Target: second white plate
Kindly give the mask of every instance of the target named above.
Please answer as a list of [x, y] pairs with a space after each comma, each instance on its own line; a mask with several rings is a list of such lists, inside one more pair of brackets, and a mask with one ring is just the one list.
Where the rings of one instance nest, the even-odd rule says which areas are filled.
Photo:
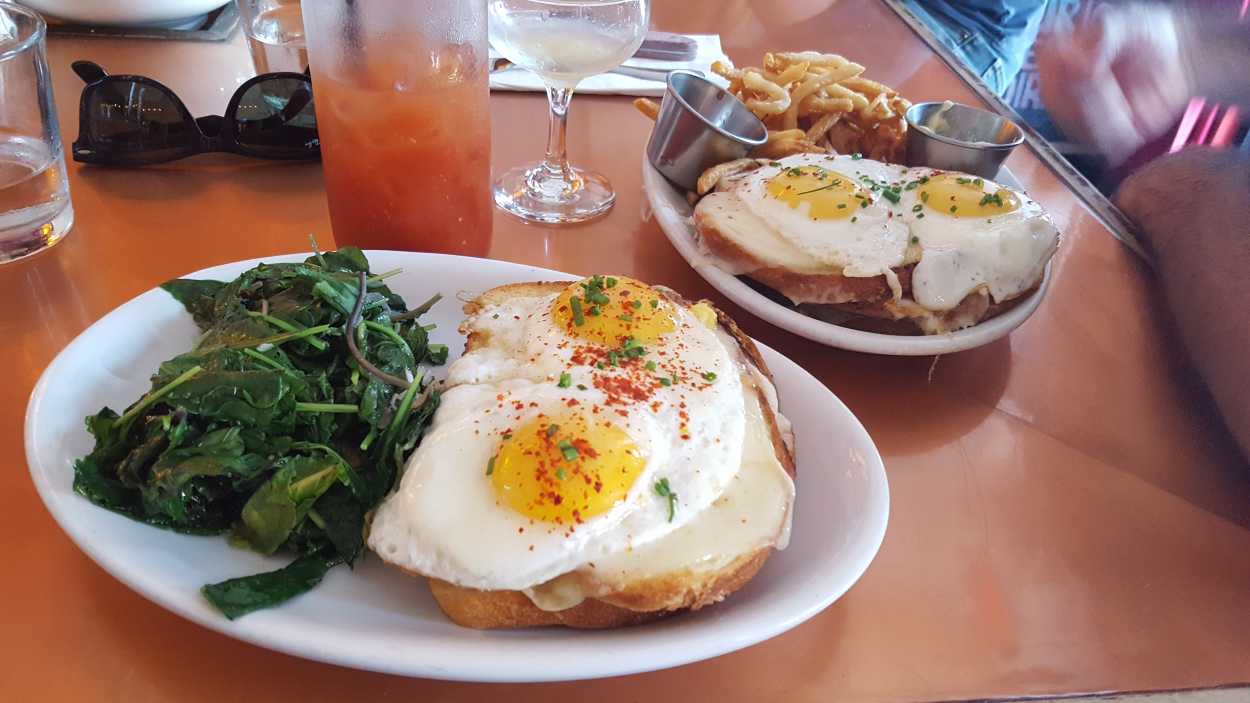
[[[792, 333], [832, 347], [867, 353], [906, 356], [923, 356], [951, 353], [978, 347], [1000, 339], [1019, 326], [1038, 308], [1049, 286], [1051, 267], [1047, 266], [1042, 285], [1024, 301], [1007, 312], [969, 328], [946, 334], [918, 336], [895, 335], [857, 330], [816, 319], [771, 299], [753, 288], [740, 278], [718, 267], [700, 248], [692, 220], [692, 209], [683, 191], [666, 180], [644, 157], [642, 166], [644, 189], [654, 216], [665, 234], [683, 258], [709, 283], [728, 298], [758, 317]], [[1018, 183], [1005, 169], [999, 178], [1007, 185], [1018, 187]]]

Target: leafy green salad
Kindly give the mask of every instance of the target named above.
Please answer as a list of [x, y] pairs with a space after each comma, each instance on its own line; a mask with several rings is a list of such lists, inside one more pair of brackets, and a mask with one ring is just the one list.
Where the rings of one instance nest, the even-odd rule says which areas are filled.
[[438, 295], [412, 311], [384, 282], [398, 271], [374, 275], [360, 249], [345, 248], [315, 255], [300, 263], [260, 264], [229, 282], [177, 279], [161, 286], [188, 309], [202, 333], [194, 348], [161, 364], [152, 378], [151, 390], [120, 414], [107, 407], [85, 421], [96, 442], [92, 452], [75, 463], [74, 491], [98, 505], [154, 526], [194, 534], [229, 534], [232, 544], [266, 554], [289, 554], [294, 560], [280, 569], [203, 586], [204, 596], [229, 619], [279, 604], [314, 587], [333, 566], [353, 563], [363, 553], [366, 516], [390, 490], [438, 405], [438, 394], [421, 367], [445, 363], [448, 348], [432, 343], [419, 319], [438, 299]]

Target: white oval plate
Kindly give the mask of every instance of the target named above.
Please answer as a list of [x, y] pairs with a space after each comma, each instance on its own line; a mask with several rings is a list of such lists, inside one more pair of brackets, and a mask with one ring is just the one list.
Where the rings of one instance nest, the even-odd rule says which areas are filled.
[[[72, 462], [93, 447], [82, 420], [106, 404], [120, 410], [149, 389], [148, 377], [160, 362], [190, 348], [199, 334], [189, 314], [168, 294], [155, 288], [124, 304], [87, 329], [54, 359], [38, 383], [28, 406], [25, 431], [26, 451], [34, 483], [52, 516], [87, 555], [122, 582], [154, 602], [197, 623], [236, 638], [290, 654], [346, 666], [412, 676], [479, 681], [538, 681], [614, 676], [674, 666], [723, 654], [773, 637], [812, 617], [846, 592], [863, 573], [881, 545], [888, 515], [888, 490], [882, 459], [860, 422], [823, 384], [780, 354], [760, 345], [775, 378], [783, 412], [792, 420], [797, 439], [798, 495], [791, 545], [773, 556], [752, 583], [719, 605], [645, 626], [598, 632], [551, 629], [484, 632], [460, 628], [444, 619], [423, 582], [386, 567], [370, 554], [354, 570], [335, 568], [316, 589], [280, 607], [229, 621], [204, 602], [198, 590], [203, 584], [277, 567], [286, 562], [229, 547], [225, 538], [187, 536], [150, 527], [94, 506], [72, 491]], [[504, 262], [440, 255], [376, 251], [368, 253], [374, 271], [404, 269], [387, 283], [414, 305], [438, 291], [446, 296], [429, 317], [439, 326], [432, 336], [459, 356], [464, 340], [455, 332], [462, 317], [457, 300], [508, 282], [569, 279], [569, 274]], [[260, 259], [205, 269], [189, 277], [229, 280]], [[269, 262], [300, 260], [306, 255], [270, 257]]]
[[[762, 319], [800, 336], [832, 347], [868, 353], [905, 356], [923, 356], [950, 353], [978, 347], [1002, 338], [1025, 321], [1038, 307], [1049, 286], [1051, 267], [1047, 265], [1042, 284], [1033, 294], [1012, 309], [973, 327], [947, 334], [918, 336], [894, 335], [856, 330], [813, 318], [772, 300], [751, 287], [743, 280], [719, 267], [699, 246], [692, 220], [692, 208], [682, 191], [667, 180], [643, 157], [643, 186], [653, 213], [662, 230], [683, 258], [710, 284], [731, 300]], [[1009, 172], [1005, 168], [999, 177], [1005, 184], [1022, 189]]]

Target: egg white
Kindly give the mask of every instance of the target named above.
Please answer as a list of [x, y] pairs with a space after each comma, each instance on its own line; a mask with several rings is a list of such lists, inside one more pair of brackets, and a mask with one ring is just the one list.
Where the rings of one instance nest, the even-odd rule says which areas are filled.
[[[985, 286], [994, 302], [1011, 299], [1033, 286], [1042, 276], [1044, 268], [1057, 246], [1058, 230], [1039, 204], [1021, 192], [1008, 188], [1018, 199], [1019, 207], [1011, 212], [985, 217], [956, 217], [937, 207], [924, 206], [917, 212], [919, 189], [904, 190], [899, 205], [900, 214], [922, 251], [921, 257], [912, 275], [912, 298], [928, 310], [941, 311], [953, 308], [978, 287]], [[908, 170], [905, 177], [908, 182], [936, 173], [933, 169], [919, 167]], [[1005, 186], [982, 178], [982, 191], [991, 195]]]
[[793, 207], [770, 196], [766, 190], [769, 181], [787, 169], [805, 166], [816, 166], [836, 173], [858, 183], [863, 176], [879, 182], [895, 182], [907, 169], [898, 166], [847, 156], [800, 154], [783, 159], [742, 176], [733, 188], [747, 210], [771, 227], [798, 249], [822, 264], [842, 269], [845, 275], [855, 277], [880, 275], [889, 269], [902, 265], [909, 235], [906, 225], [895, 217], [888, 202], [878, 193], [871, 193], [868, 207], [858, 207], [850, 217], [839, 219], [813, 220], [809, 214], [810, 206], [806, 203]]
[[[518, 590], [533, 587], [599, 558], [650, 543], [685, 525], [719, 498], [732, 481], [741, 464], [745, 432], [744, 392], [735, 360], [719, 338], [687, 310], [677, 309], [677, 329], [647, 346], [652, 360], [679, 353], [684, 367], [717, 374], [714, 383], [684, 383], [660, 389], [645, 403], [628, 406], [622, 417], [593, 384], [593, 375], [621, 372], [570, 363], [574, 347], [587, 342], [570, 339], [550, 315], [554, 295], [515, 299], [507, 304], [487, 307], [468, 323], [468, 331], [486, 334], [488, 343], [459, 359], [449, 368], [449, 388], [424, 439], [411, 458], [397, 491], [383, 502], [373, 519], [368, 545], [387, 561], [424, 575], [483, 590]], [[533, 521], [501, 503], [484, 469], [498, 450], [502, 434], [542, 415], [553, 418], [567, 412], [570, 399], [583, 411], [597, 405], [605, 411], [590, 417], [612, 419], [647, 456], [646, 465], [624, 499], [603, 514], [589, 518], [575, 528]], [[655, 493], [654, 484], [663, 477], [679, 498], [670, 522], [667, 501]], [[556, 382], [561, 373], [570, 373], [570, 386], [561, 389]]]

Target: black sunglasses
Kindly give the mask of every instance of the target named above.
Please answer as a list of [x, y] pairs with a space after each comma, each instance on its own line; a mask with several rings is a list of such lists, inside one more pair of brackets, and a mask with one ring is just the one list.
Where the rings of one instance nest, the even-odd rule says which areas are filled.
[[224, 116], [193, 117], [173, 91], [153, 79], [135, 75], [108, 75], [102, 67], [89, 61], [75, 61], [71, 67], [87, 84], [80, 97], [80, 133], [72, 148], [74, 161], [113, 165], [142, 165], [166, 162], [206, 152], [228, 152], [269, 159], [319, 159], [320, 151], [310, 77], [306, 74], [284, 72], [260, 74], [241, 85], [231, 97]]

